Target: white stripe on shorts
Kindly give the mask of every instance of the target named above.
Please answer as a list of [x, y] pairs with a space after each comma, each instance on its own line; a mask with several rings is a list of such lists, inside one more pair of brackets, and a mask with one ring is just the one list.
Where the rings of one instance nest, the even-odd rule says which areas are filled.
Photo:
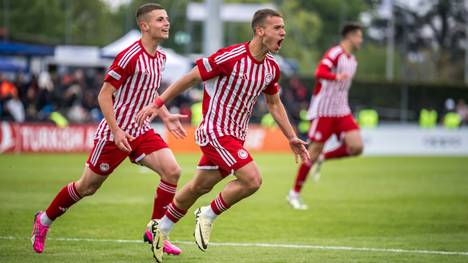
[[99, 140], [98, 143], [97, 143], [91, 158], [90, 161], [93, 166], [96, 165], [97, 160], [98, 160], [100, 155], [101, 155], [102, 150], [106, 142], [106, 140]]

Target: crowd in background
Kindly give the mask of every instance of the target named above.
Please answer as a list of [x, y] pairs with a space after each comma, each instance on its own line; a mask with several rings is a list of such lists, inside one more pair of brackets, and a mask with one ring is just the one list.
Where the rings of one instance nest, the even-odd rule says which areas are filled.
[[[45, 72], [35, 75], [27, 76], [21, 73], [12, 75], [0, 74], [0, 116], [2, 121], [29, 122], [49, 122], [51, 113], [55, 112], [59, 113], [71, 123], [98, 123], [103, 117], [97, 99], [103, 80], [104, 69], [76, 69], [65, 72], [59, 72], [53, 73]], [[298, 121], [299, 112], [302, 108], [307, 107], [307, 88], [297, 79], [292, 78], [290, 82], [290, 87], [282, 89], [283, 100], [294, 121]], [[201, 85], [175, 98], [168, 106], [171, 111], [191, 116], [191, 105], [201, 100], [203, 93]], [[252, 115], [252, 122], [259, 123], [267, 111], [265, 100], [261, 96]], [[160, 92], [167, 88], [167, 83], [162, 82]]]
[[41, 122], [48, 121], [51, 113], [56, 112], [60, 113], [72, 123], [80, 123], [97, 122], [101, 120], [102, 116], [98, 105], [97, 98], [102, 81], [103, 75], [99, 70], [92, 70], [88, 71], [80, 70], [75, 70], [69, 73], [51, 74], [45, 72], [27, 77], [22, 74], [17, 74], [13, 78], [8, 79], [6, 75], [0, 74], [0, 115], [2, 120], [6, 120], [20, 122]]
[[[8, 75], [0, 73], [0, 119], [4, 121], [27, 122], [50, 122], [51, 113], [58, 113], [70, 123], [98, 123], [103, 117], [99, 107], [97, 99], [104, 75], [105, 69], [74, 69], [65, 71], [43, 72], [37, 75], [10, 74]], [[308, 106], [311, 94], [310, 87], [306, 86], [299, 78], [291, 77], [282, 83], [281, 96], [293, 124], [297, 125], [304, 121], [304, 111]], [[187, 123], [191, 118], [194, 104], [202, 99], [203, 93], [202, 86], [200, 85], [174, 99], [168, 106], [171, 111], [188, 115]], [[468, 124], [468, 106], [463, 99], [455, 100], [447, 99], [446, 108], [458, 114], [461, 118], [462, 124]], [[264, 97], [260, 96], [252, 115], [251, 123], [261, 123], [267, 113], [267, 109]], [[168, 85], [163, 82], [159, 91], [162, 92]]]

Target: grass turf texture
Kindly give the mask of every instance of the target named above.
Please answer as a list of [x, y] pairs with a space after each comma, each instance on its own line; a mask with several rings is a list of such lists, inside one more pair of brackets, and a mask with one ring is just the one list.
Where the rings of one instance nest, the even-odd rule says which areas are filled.
[[[217, 220], [211, 238], [212, 242], [303, 244], [309, 245], [432, 250], [439, 251], [468, 251], [468, 157], [366, 157], [326, 162], [322, 170], [322, 177], [319, 183], [308, 181], [304, 188], [303, 197], [310, 207], [307, 211], [293, 211], [285, 201], [286, 192], [290, 189], [297, 168], [291, 155], [255, 154], [254, 158], [260, 166], [264, 180], [261, 188], [256, 194], [236, 205]], [[95, 196], [86, 198], [72, 208], [52, 226], [44, 255], [34, 254], [29, 240], [34, 212], [46, 207], [61, 187], [80, 176], [86, 156], [82, 155], [0, 155], [0, 262], [152, 262], [148, 244], [58, 240], [53, 238], [71, 238], [140, 240], [151, 212], [154, 190], [159, 180], [158, 176], [127, 161], [112, 174]], [[468, 255], [447, 255], [361, 251], [329, 250], [294, 248], [211, 246], [206, 253], [199, 251], [195, 244], [184, 243], [179, 245], [184, 251], [180, 257], [165, 256], [164, 262], [468, 262]], [[225, 180], [209, 194], [201, 198], [182, 220], [176, 226], [171, 236], [172, 240], [192, 241], [194, 222], [193, 209], [208, 203], [221, 190]], [[177, 158], [183, 170], [180, 186], [192, 177], [199, 155], [177, 154]]]

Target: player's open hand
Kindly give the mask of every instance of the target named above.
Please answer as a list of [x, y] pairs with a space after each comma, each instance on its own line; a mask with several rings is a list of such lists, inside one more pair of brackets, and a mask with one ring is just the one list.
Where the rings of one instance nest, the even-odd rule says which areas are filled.
[[121, 150], [127, 152], [131, 152], [132, 150], [131, 146], [130, 146], [129, 142], [133, 141], [135, 138], [129, 134], [120, 129], [117, 129], [117, 130], [113, 132], [114, 140], [115, 145]]
[[163, 121], [169, 131], [172, 134], [178, 139], [184, 139], [187, 135], [187, 133], [180, 121], [181, 119], [189, 117], [187, 115], [175, 114], [169, 114]]
[[349, 78], [349, 76], [345, 73], [338, 73], [336, 76], [336, 80], [339, 81], [345, 80]]
[[146, 106], [137, 114], [136, 119], [136, 121], [139, 126], [143, 126], [144, 122], [147, 120], [150, 122], [158, 115], [159, 111], [159, 109], [153, 104], [151, 104]]
[[302, 162], [305, 162], [310, 160], [310, 156], [309, 153], [306, 148], [307, 143], [300, 139], [296, 137], [293, 138], [289, 140], [290, 147], [294, 153], [295, 154], [295, 158], [296, 164], [298, 161], [298, 157], [300, 158]]

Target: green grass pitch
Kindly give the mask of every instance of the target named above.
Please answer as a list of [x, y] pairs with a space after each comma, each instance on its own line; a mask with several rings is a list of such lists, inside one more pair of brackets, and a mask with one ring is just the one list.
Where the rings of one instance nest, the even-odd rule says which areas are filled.
[[[211, 240], [213, 244], [204, 254], [193, 244], [194, 209], [215, 197], [227, 179], [207, 195], [202, 197], [174, 229], [171, 239], [179, 243], [184, 252], [180, 257], [166, 256], [164, 262], [468, 262], [468, 157], [364, 157], [328, 162], [323, 165], [321, 182], [308, 181], [302, 195], [310, 207], [308, 211], [294, 211], [286, 204], [285, 197], [292, 184], [297, 167], [290, 154], [254, 154], [264, 179], [262, 187], [256, 194], [236, 205], [216, 220]], [[62, 186], [80, 177], [86, 156], [63, 154], [29, 155], [0, 155], [0, 262], [153, 262], [148, 245], [139, 242], [150, 215], [155, 187], [159, 180], [158, 176], [127, 161], [115, 171], [95, 196], [86, 198], [72, 208], [51, 227], [45, 252], [40, 255], [33, 253], [29, 240], [34, 212], [45, 208]], [[177, 159], [184, 170], [180, 185], [192, 177], [199, 154], [176, 154]], [[244, 243], [268, 243], [268, 247], [250, 246]], [[465, 252], [451, 255], [441, 254], [442, 251]], [[406, 250], [426, 250], [430, 253], [417, 253]], [[290, 248], [273, 244], [292, 244]], [[237, 245], [219, 243], [243, 243]], [[300, 247], [294, 245], [311, 245]]]

